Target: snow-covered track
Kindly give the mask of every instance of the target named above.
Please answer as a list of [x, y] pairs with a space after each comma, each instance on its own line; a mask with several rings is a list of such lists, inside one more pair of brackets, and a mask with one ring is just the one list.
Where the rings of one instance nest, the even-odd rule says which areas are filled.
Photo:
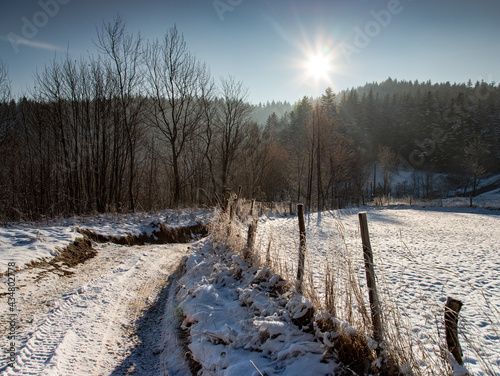
[[[169, 274], [173, 271], [188, 248], [186, 245], [127, 247], [113, 245], [104, 248], [101, 252], [111, 252], [122, 258], [119, 263], [95, 277], [64, 293], [54, 300], [53, 309], [33, 321], [34, 330], [18, 351], [14, 367], [2, 368], [0, 376], [23, 375], [99, 375], [112, 374], [115, 367], [135, 369], [133, 360], [124, 365], [125, 360], [136, 346], [144, 346], [137, 337], [135, 324], [147, 308], [157, 300], [158, 295], [165, 286]], [[150, 367], [157, 370], [159, 362], [151, 361]], [[153, 361], [155, 356], [151, 347], [149, 354]]]

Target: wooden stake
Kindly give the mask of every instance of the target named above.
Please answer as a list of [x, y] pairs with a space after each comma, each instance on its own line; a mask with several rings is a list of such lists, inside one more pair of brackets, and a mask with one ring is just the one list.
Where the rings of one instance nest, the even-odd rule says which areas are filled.
[[266, 265], [269, 267], [271, 267], [271, 251], [272, 239], [270, 238], [269, 240], [267, 249], [266, 254]]
[[448, 297], [446, 301], [444, 319], [445, 317], [445, 333], [447, 345], [449, 352], [453, 355], [455, 359], [459, 364], [463, 366], [464, 364], [462, 357], [463, 355], [461, 347], [459, 342], [457, 325], [458, 323], [458, 315], [461, 308], [463, 304], [461, 301]]
[[298, 217], [299, 225], [300, 238], [299, 255], [297, 277], [297, 292], [302, 295], [303, 290], [304, 266], [305, 262], [306, 244], [306, 237], [304, 215], [304, 211], [303, 204], [297, 204]]
[[[380, 309], [380, 304], [376, 286], [373, 257], [373, 254], [370, 242], [367, 220], [366, 212], [360, 212], [358, 215], [359, 218], [363, 248], [364, 259], [369, 297], [373, 327], [373, 335], [375, 340], [379, 343], [382, 341], [382, 327]], [[377, 356], [381, 350], [377, 347]]]
[[229, 213], [231, 202], [231, 190], [228, 188], [226, 188], [225, 192], [225, 196], [224, 211], [227, 213]]
[[254, 220], [254, 218], [250, 224], [249, 223], [247, 242], [247, 247], [252, 250], [253, 250], [255, 242], [256, 233], [257, 229], [257, 220]]

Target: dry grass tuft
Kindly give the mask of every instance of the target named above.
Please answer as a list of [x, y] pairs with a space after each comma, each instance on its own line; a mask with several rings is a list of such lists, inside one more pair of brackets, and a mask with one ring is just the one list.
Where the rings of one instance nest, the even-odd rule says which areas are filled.
[[68, 267], [73, 267], [90, 259], [96, 256], [97, 252], [93, 249], [91, 240], [85, 237], [81, 238], [77, 238], [72, 244], [70, 244], [60, 251], [56, 257], [48, 263], [53, 264], [62, 263]]
[[334, 349], [337, 359], [341, 362], [344, 374], [352, 374], [363, 375], [377, 373], [373, 366], [375, 358], [372, 351], [368, 345], [365, 336], [358, 332], [350, 333], [342, 331], [335, 341], [334, 344]]

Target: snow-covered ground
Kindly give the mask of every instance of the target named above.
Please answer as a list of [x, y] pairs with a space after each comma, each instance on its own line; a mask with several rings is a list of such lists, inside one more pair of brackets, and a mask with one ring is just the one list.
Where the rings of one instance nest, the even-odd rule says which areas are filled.
[[[0, 348], [0, 375], [189, 375], [186, 353], [190, 352], [204, 375], [275, 375], [331, 374], [337, 365], [332, 359], [323, 359], [322, 346], [292, 323], [294, 317], [299, 317], [310, 303], [293, 294], [278, 299], [270, 297], [280, 281], [272, 275], [248, 265], [237, 255], [214, 249], [208, 238], [189, 245], [152, 245], [128, 247], [110, 244], [95, 245], [97, 256], [71, 269], [72, 275], [61, 277], [40, 266], [16, 271], [14, 316], [10, 315], [7, 275], [0, 279]], [[460, 314], [460, 336], [467, 368], [476, 375], [500, 374], [499, 336], [500, 318], [500, 212], [476, 208], [422, 207], [367, 207], [369, 227], [380, 289], [383, 295], [385, 313], [394, 308], [390, 301], [396, 301], [403, 335], [408, 338], [415, 350], [438, 356], [442, 342], [443, 305], [448, 295], [461, 300], [465, 303]], [[13, 261], [20, 269], [24, 263], [54, 254], [55, 248], [65, 246], [77, 236], [76, 227], [88, 228], [100, 234], [117, 236], [151, 231], [152, 223], [165, 222], [173, 228], [211, 219], [212, 212], [168, 211], [159, 213], [62, 220], [45, 224], [11, 224], [0, 229], [2, 271]], [[359, 209], [306, 214], [306, 224], [309, 270], [313, 270], [316, 289], [322, 295], [322, 279], [326, 263], [351, 254], [354, 268], [362, 282], [364, 277], [357, 213]], [[260, 218], [257, 242], [263, 261], [271, 238], [271, 258], [274, 263], [281, 256], [284, 274], [295, 275], [298, 240], [297, 217], [270, 217]], [[7, 368], [10, 327], [8, 322], [13, 317], [18, 325], [15, 329], [15, 368]], [[181, 263], [186, 270], [180, 279], [170, 277]], [[428, 356], [422, 358], [421, 367], [434, 367]], [[345, 313], [339, 305], [339, 317]]]
[[164, 363], [171, 375], [191, 375], [178, 339], [179, 317], [182, 321], [180, 328], [190, 334], [190, 343], [184, 351], [190, 351], [197, 364], [198, 376], [281, 375], [294, 376], [313, 375], [333, 375], [338, 366], [337, 362], [324, 356], [325, 347], [311, 334], [305, 332], [293, 323], [293, 319], [302, 317], [313, 304], [291, 290], [284, 296], [273, 298], [273, 291], [279, 290], [284, 282], [266, 268], [261, 269], [244, 260], [240, 255], [224, 248], [214, 249], [211, 244], [201, 244], [185, 265], [186, 273], [178, 282], [179, 290], [170, 301], [170, 319], [164, 322]]
[[77, 232], [77, 228], [88, 229], [99, 234], [118, 237], [145, 233], [149, 234], [154, 230], [153, 223], [164, 222], [167, 226], [178, 227], [193, 225], [197, 222], [208, 222], [213, 214], [212, 210], [196, 210], [187, 209], [183, 210], [168, 210], [157, 212], [130, 214], [100, 215], [92, 217], [78, 217], [54, 220], [43, 223], [8, 223], [0, 228], [0, 272], [5, 272], [8, 262], [14, 262], [18, 268], [22, 268], [25, 264], [38, 259], [54, 257], [57, 253], [57, 249], [61, 249], [82, 235]]
[[[406, 168], [398, 168], [397, 170], [389, 174], [389, 183], [393, 195], [415, 195], [419, 196], [424, 194], [425, 190], [421, 185], [428, 180], [432, 181], [435, 196], [440, 195], [455, 195], [460, 196], [464, 195], [464, 188], [454, 190], [450, 190], [449, 175], [441, 173], [433, 173], [429, 174], [424, 171], [420, 171]], [[493, 189], [492, 187], [498, 186], [500, 182], [500, 174], [496, 174], [481, 178], [477, 187], [478, 191], [484, 188], [491, 190], [478, 196], [473, 200], [475, 205], [500, 208], [500, 198], [499, 189]], [[457, 198], [448, 198], [443, 200], [449, 204], [458, 205], [469, 205], [469, 197], [459, 197]], [[383, 185], [383, 171], [381, 167], [377, 165], [377, 185]], [[370, 171], [369, 181], [373, 181], [373, 171]], [[472, 192], [472, 186], [468, 185], [467, 192]]]
[[[164, 212], [63, 219], [42, 223], [10, 223], [0, 228], [0, 271], [4, 274], [0, 281], [0, 375], [60, 375], [123, 374], [130, 373], [148, 375], [162, 374], [157, 347], [161, 337], [161, 321], [164, 313], [167, 279], [190, 249], [188, 244], [126, 247], [112, 244], [94, 245], [97, 256], [73, 268], [63, 267], [68, 276], [61, 277], [61, 273], [49, 265], [39, 264], [26, 268], [24, 264], [56, 255], [58, 251], [79, 237], [77, 228], [89, 229], [99, 234], [118, 237], [133, 234], [150, 233], [159, 221], [171, 227], [183, 227], [210, 220], [214, 211], [189, 210], [163, 211]], [[10, 362], [15, 367], [7, 367]]]
[[[14, 368], [7, 368], [7, 355], [3, 350], [0, 356], [0, 375], [103, 375], [137, 373], [145, 375], [161, 374], [157, 346], [160, 338], [162, 311], [162, 290], [166, 285], [169, 274], [173, 272], [181, 259], [188, 251], [188, 245], [171, 245], [131, 247], [115, 245], [102, 245], [97, 247], [98, 256], [73, 269], [74, 274], [68, 278], [36, 269], [28, 269], [16, 274], [15, 316], [2, 315], [1, 329], [2, 349], [8, 348], [7, 334], [9, 327], [5, 321], [13, 317], [17, 321]], [[8, 312], [5, 302], [6, 298], [2, 297], [0, 308], [2, 312]]]
[[[259, 375], [257, 368], [269, 375], [302, 375], [311, 372], [317, 375], [330, 375], [338, 364], [332, 359], [323, 359], [323, 346], [310, 334], [305, 333], [291, 322], [306, 312], [312, 304], [295, 294], [279, 301], [268, 296], [261, 288], [279, 288], [283, 282], [275, 278], [271, 286], [264, 271], [253, 268], [238, 255], [220, 249], [216, 253], [210, 240], [206, 239], [189, 244], [128, 246], [110, 244], [94, 244], [97, 256], [73, 268], [65, 268], [72, 274], [63, 278], [40, 265], [19, 270], [15, 274], [14, 306], [8, 304], [8, 275], [2, 277], [0, 293], [0, 327], [1, 349], [7, 349], [11, 342], [7, 336], [14, 334], [12, 362], [7, 351], [0, 353], [0, 376], [27, 375], [85, 376], [90, 375], [191, 375], [185, 354], [191, 352], [203, 375]], [[92, 230], [103, 235], [117, 234], [113, 224], [95, 224]], [[13, 246], [4, 258], [17, 251], [39, 256], [21, 243]], [[67, 241], [61, 231], [52, 233], [52, 242], [63, 245]], [[174, 227], [191, 224], [187, 215], [169, 223]], [[183, 338], [179, 329], [181, 323], [189, 328], [188, 338]], [[182, 264], [185, 272], [180, 279], [172, 277]], [[48, 233], [46, 227], [39, 226], [40, 233]], [[12, 318], [17, 323], [14, 331], [10, 325]]]
[[[461, 338], [466, 366], [475, 374], [500, 374], [499, 330], [500, 326], [500, 212], [481, 209], [438, 207], [426, 208], [418, 207], [396, 206], [392, 207], [365, 207], [360, 210], [367, 212], [375, 265], [380, 287], [384, 291], [385, 310], [394, 309], [392, 302], [396, 302], [399, 310], [396, 314], [406, 328], [416, 351], [420, 348], [429, 353], [439, 354], [443, 335], [442, 327], [444, 304], [448, 295], [464, 302], [460, 317]], [[333, 260], [342, 263], [342, 256], [334, 255], [349, 253], [354, 261], [354, 267], [364, 287], [364, 272], [358, 216], [360, 209], [327, 212], [306, 214], [306, 227], [308, 258], [316, 289], [322, 295], [325, 265]], [[297, 217], [260, 219], [257, 241], [263, 258], [271, 239], [272, 259], [280, 257], [292, 277], [295, 272], [299, 237]], [[431, 361], [422, 362], [422, 367], [432, 367]], [[342, 275], [334, 277], [342, 279]]]

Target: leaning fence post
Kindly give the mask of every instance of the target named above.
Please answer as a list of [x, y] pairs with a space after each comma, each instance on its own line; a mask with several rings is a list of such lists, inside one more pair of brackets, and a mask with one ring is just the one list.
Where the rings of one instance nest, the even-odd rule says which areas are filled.
[[448, 297], [445, 306], [445, 312], [444, 316], [445, 322], [445, 332], [446, 340], [448, 351], [452, 354], [455, 359], [457, 363], [463, 366], [464, 364], [462, 357], [463, 355], [461, 347], [459, 342], [457, 325], [458, 323], [458, 316], [459, 312], [462, 307], [463, 303], [460, 301], [450, 297]]
[[299, 255], [297, 277], [297, 292], [302, 295], [303, 289], [304, 266], [305, 262], [306, 242], [306, 237], [304, 215], [303, 204], [297, 204], [298, 217], [299, 225], [300, 238]]
[[247, 246], [244, 251], [243, 254], [244, 258], [247, 259], [249, 258], [251, 254], [253, 254], [256, 235], [257, 227], [257, 223], [258, 223], [257, 219], [252, 219], [251, 223], [249, 225], [248, 229], [247, 242]]
[[250, 223], [248, 228], [247, 247], [252, 250], [253, 250], [255, 242], [256, 233], [257, 229], [257, 219], [252, 219], [251, 223]]
[[[373, 254], [370, 242], [367, 219], [366, 212], [361, 212], [358, 214], [360, 225], [363, 248], [364, 259], [369, 297], [373, 327], [374, 332], [373, 333], [375, 341], [379, 343], [382, 341], [382, 326], [381, 319], [380, 304], [376, 286], [373, 257]], [[377, 347], [377, 355], [380, 355], [380, 349]]]
[[229, 213], [231, 202], [231, 191], [228, 187], [227, 189], [226, 187], [224, 196], [225, 195], [224, 199], [225, 199], [224, 207], [224, 211], [227, 213]]
[[272, 239], [270, 236], [266, 253], [266, 265], [270, 267], [271, 265], [271, 251]]

